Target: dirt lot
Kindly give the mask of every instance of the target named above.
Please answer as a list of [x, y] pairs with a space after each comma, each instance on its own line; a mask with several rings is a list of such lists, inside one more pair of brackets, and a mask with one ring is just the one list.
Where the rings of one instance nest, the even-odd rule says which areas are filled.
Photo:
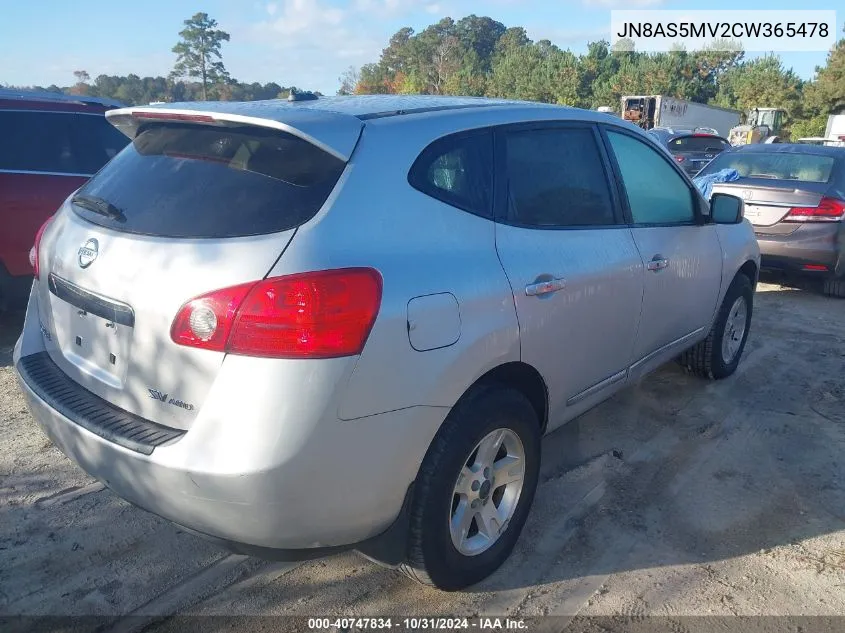
[[[671, 631], [690, 630], [688, 615], [845, 615], [845, 391], [845, 301], [830, 300], [811, 290], [764, 283], [757, 294], [751, 336], [737, 375], [721, 383], [707, 383], [669, 365], [546, 439], [541, 483], [529, 522], [512, 558], [496, 575], [469, 591], [451, 594], [424, 589], [353, 554], [298, 565], [266, 562], [225, 552], [121, 501], [88, 477], [51, 446], [27, 413], [11, 368], [11, 349], [20, 317], [5, 317], [0, 326], [0, 614], [83, 614], [144, 616], [118, 622], [116, 630], [184, 630], [172, 614], [281, 615], [489, 614], [518, 616], [559, 615], [553, 628], [618, 630], [649, 615], [663, 616]], [[622, 616], [625, 620], [595, 620], [589, 616]], [[765, 629], [781, 621], [754, 620]], [[211, 619], [203, 630], [216, 630]]]

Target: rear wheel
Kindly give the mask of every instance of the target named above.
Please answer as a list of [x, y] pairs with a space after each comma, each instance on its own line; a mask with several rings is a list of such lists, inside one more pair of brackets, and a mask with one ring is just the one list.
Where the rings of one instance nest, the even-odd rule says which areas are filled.
[[537, 484], [540, 461], [540, 426], [535, 412], [528, 400], [518, 391], [503, 386], [488, 386], [458, 403], [435, 438], [422, 464], [415, 488], [406, 561], [402, 568], [407, 575], [420, 582], [446, 590], [457, 590], [480, 581], [498, 568], [511, 553], [528, 515]]
[[739, 363], [749, 333], [753, 304], [753, 288], [750, 280], [744, 275], [740, 274], [733, 281], [726, 294], [716, 320], [707, 338], [683, 353], [679, 359], [681, 364], [697, 375], [712, 379], [722, 379], [734, 373]]
[[836, 279], [829, 279], [825, 280], [823, 290], [826, 295], [833, 297], [845, 298], [845, 279], [841, 278]]

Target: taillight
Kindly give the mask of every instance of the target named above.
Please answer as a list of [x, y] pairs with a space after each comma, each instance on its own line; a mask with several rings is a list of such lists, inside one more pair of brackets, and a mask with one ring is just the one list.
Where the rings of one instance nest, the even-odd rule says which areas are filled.
[[380, 309], [382, 282], [379, 272], [368, 268], [351, 268], [305, 273], [267, 279], [211, 292], [191, 300], [180, 309], [171, 327], [171, 339], [178, 344], [241, 355], [280, 358], [330, 358], [360, 354]]
[[55, 216], [51, 216], [44, 222], [38, 230], [35, 236], [34, 244], [29, 253], [29, 261], [34, 271], [34, 276], [37, 280], [40, 275], [40, 246], [43, 234]]
[[834, 198], [823, 197], [817, 207], [795, 207], [791, 208], [785, 219], [795, 221], [837, 221], [842, 219], [845, 214], [845, 202]]
[[685, 161], [685, 157], [681, 156], [676, 156], [674, 157], [677, 163], [682, 163]]

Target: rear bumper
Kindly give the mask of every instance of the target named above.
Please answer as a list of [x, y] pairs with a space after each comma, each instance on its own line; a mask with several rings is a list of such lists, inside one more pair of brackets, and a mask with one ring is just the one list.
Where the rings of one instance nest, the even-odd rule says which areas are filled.
[[[85, 470], [129, 502], [238, 551], [281, 559], [307, 558], [354, 547], [376, 549], [373, 540], [397, 522], [422, 458], [448, 410], [438, 407], [416, 407], [344, 422], [336, 417], [337, 408], [313, 403], [314, 419], [280, 420], [280, 406], [261, 397], [275, 390], [265, 382], [279, 379], [260, 370], [248, 376], [255, 392], [237, 394], [245, 403], [240, 417], [222, 420], [211, 414], [203, 418], [205, 407], [189, 430], [175, 442], [154, 448], [148, 455], [120, 445], [78, 424], [41, 396], [30, 375], [18, 373], [20, 384], [34, 418], [55, 445]], [[43, 351], [32, 299], [24, 331], [15, 349], [14, 362], [19, 368], [22, 359]], [[305, 388], [298, 394], [286, 393], [287, 397], [309, 399]], [[241, 375], [248, 365], [242, 364], [234, 369]], [[335, 402], [328, 393], [322, 400]]]
[[[761, 267], [770, 269], [838, 277], [845, 275], [845, 224], [838, 222], [832, 223], [808, 223], [800, 225], [795, 231], [787, 235], [779, 235], [756, 233], [761, 252]], [[827, 270], [813, 271], [804, 269], [808, 266], [824, 266]]]

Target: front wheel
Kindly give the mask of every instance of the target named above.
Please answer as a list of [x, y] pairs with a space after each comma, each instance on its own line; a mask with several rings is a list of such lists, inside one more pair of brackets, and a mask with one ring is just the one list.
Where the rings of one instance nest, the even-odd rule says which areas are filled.
[[487, 386], [459, 402], [449, 415], [432, 443], [420, 469], [411, 510], [411, 521], [406, 562], [401, 568], [407, 575], [420, 582], [446, 590], [457, 590], [476, 583], [494, 572], [509, 556], [527, 518], [537, 485], [540, 461], [540, 425], [533, 407], [520, 392], [501, 386]]
[[707, 338], [683, 353], [679, 360], [681, 364], [697, 375], [712, 379], [720, 379], [730, 376], [736, 371], [749, 334], [753, 304], [753, 288], [750, 280], [744, 274], [739, 274], [733, 281], [726, 294], [716, 320]]

